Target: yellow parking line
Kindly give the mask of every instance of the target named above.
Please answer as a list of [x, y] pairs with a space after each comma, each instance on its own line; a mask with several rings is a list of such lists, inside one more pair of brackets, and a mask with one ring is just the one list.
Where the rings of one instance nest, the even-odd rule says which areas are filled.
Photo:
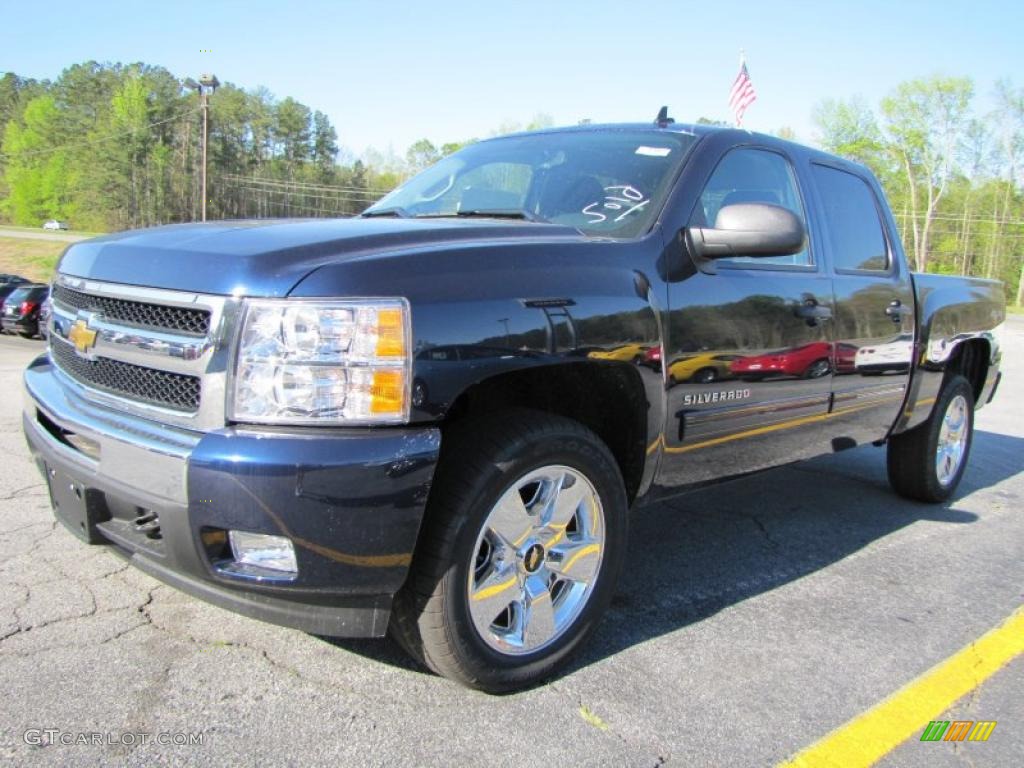
[[832, 766], [847, 768], [872, 765], [906, 740], [922, 733], [926, 725], [1024, 651], [1024, 608], [1019, 608], [1005, 622], [905, 686], [871, 709], [853, 719], [785, 762], [779, 764], [778, 768], [797, 768]]
[[482, 589], [472, 595], [472, 601], [478, 601], [483, 600], [505, 591], [517, 582], [517, 578], [514, 573], [511, 578], [503, 582], [498, 583]]
[[594, 553], [599, 552], [599, 545], [595, 544], [591, 544], [584, 547], [575, 553], [564, 566], [561, 570], [563, 574], [568, 572], [578, 560], [587, 555]]

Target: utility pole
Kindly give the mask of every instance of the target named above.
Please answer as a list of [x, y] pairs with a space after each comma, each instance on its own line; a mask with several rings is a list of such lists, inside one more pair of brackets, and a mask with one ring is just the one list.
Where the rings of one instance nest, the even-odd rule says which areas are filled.
[[207, 204], [208, 200], [207, 187], [208, 128], [209, 97], [220, 84], [216, 76], [212, 74], [202, 74], [198, 82], [189, 78], [184, 83], [186, 87], [196, 90], [200, 97], [200, 105], [203, 117], [203, 125], [201, 149], [202, 158], [201, 163], [201, 221], [205, 222], [207, 218]]

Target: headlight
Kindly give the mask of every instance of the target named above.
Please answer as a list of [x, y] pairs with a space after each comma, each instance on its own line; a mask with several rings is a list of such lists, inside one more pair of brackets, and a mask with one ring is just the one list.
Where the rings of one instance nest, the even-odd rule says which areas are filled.
[[399, 423], [408, 420], [410, 367], [409, 312], [407, 303], [400, 299], [353, 301], [314, 301], [293, 299], [285, 300], [246, 300], [228, 410], [232, 420], [261, 423], [333, 423], [354, 424]]

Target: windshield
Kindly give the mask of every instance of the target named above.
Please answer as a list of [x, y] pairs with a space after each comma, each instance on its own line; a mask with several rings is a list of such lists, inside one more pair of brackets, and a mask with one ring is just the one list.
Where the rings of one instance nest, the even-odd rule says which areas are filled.
[[655, 130], [557, 131], [481, 141], [447, 157], [402, 185], [366, 211], [365, 215], [395, 215], [412, 217], [494, 215], [519, 217], [576, 227], [586, 234], [621, 238], [634, 237], [646, 231], [662, 206], [677, 167], [697, 138], [689, 135]]

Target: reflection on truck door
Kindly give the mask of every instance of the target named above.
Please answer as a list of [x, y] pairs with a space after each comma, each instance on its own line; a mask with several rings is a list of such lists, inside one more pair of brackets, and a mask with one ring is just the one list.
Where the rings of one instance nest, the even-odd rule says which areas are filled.
[[[832, 374], [830, 315], [832, 300], [831, 280], [813, 257], [810, 242], [803, 252], [791, 256], [760, 258], [743, 257], [716, 261], [714, 274], [697, 273], [669, 287], [669, 324], [664, 365], [671, 371], [687, 370], [679, 361], [710, 351], [729, 360], [709, 383], [707, 375], [681, 379], [673, 376], [668, 393], [668, 419], [659, 484], [668, 486], [709, 480], [734, 473], [737, 466], [754, 469], [783, 463], [826, 451], [829, 439], [824, 421], [828, 408]], [[769, 202], [786, 207], [806, 221], [803, 200], [792, 166], [783, 154], [766, 149], [743, 147], [725, 152], [704, 188], [689, 225], [709, 226], [721, 208], [735, 203]]]

